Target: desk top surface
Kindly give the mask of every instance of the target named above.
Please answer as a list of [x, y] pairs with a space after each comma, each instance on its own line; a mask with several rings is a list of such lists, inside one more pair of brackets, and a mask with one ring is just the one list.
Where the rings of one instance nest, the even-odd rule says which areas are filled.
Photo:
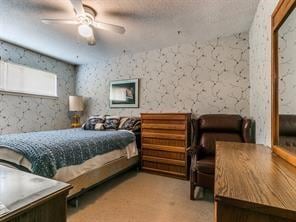
[[262, 145], [222, 142], [217, 142], [216, 149], [215, 189], [215, 200], [224, 202], [230, 204], [240, 205], [242, 207], [246, 207], [259, 208], [264, 211], [270, 211], [284, 215], [290, 218], [296, 218], [296, 168], [274, 154], [270, 148]]
[[71, 188], [71, 185], [42, 177], [32, 174], [23, 172], [19, 170], [13, 169], [0, 165], [0, 220], [6, 217], [11, 216], [11, 214], [15, 214], [19, 211], [24, 209], [27, 207], [32, 207], [38, 204], [46, 199], [67, 191]]

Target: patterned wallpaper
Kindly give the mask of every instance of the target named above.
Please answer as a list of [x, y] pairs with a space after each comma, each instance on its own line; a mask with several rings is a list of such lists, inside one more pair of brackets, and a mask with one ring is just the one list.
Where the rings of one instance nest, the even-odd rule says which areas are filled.
[[29, 66], [31, 67], [49, 71], [58, 75], [58, 92], [59, 98], [57, 99], [42, 98], [26, 96], [21, 96], [2, 94], [0, 92], [0, 134], [22, 132], [46, 130], [57, 129], [69, 127], [70, 121], [68, 117], [68, 97], [70, 94], [74, 94], [75, 87], [75, 70], [74, 66], [62, 62], [13, 45], [0, 41], [0, 55], [2, 60]]
[[249, 33], [250, 53], [249, 52], [250, 60], [250, 83], [251, 87], [250, 94], [250, 114], [256, 122], [256, 143], [262, 144], [271, 145], [271, 71], [271, 15], [279, 0], [261, 0], [260, 2]]
[[295, 98], [296, 92], [296, 9], [292, 13], [281, 27], [279, 31], [279, 57], [280, 61], [279, 66], [279, 91], [280, 95], [279, 108], [279, 113], [284, 114], [296, 114], [296, 102]]
[[[195, 42], [175, 46], [131, 55], [125, 52], [121, 56], [103, 61], [99, 61], [95, 64], [78, 66], [77, 73], [76, 90], [78, 95], [82, 95], [88, 97], [86, 115], [101, 114], [132, 115], [138, 115], [142, 112], [192, 112], [196, 115], [208, 113], [236, 113], [249, 116], [249, 46], [247, 33], [243, 33], [224, 38], [218, 38], [212, 41], [202, 44]], [[108, 100], [109, 94], [109, 84], [110, 80], [130, 79], [131, 78], [140, 78], [140, 108], [134, 109], [130, 108], [126, 109], [110, 109]]]

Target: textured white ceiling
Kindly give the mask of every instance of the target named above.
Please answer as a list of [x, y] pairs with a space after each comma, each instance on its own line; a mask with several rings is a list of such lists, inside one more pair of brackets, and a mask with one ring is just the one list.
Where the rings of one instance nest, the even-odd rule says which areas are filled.
[[93, 63], [103, 58], [120, 55], [124, 51], [133, 53], [193, 41], [203, 42], [219, 36], [225, 36], [248, 30], [253, 19], [259, 0], [83, 0], [83, 3], [91, 6], [96, 9], [98, 13], [97, 20], [120, 25], [126, 27], [126, 33], [122, 35], [101, 30], [94, 31], [97, 41], [96, 46], [88, 46], [84, 39], [77, 34], [77, 26], [71, 25], [45, 25], [39, 21], [43, 18], [76, 18], [69, 0], [0, 0], [0, 39], [22, 46], [59, 59], [75, 64]]

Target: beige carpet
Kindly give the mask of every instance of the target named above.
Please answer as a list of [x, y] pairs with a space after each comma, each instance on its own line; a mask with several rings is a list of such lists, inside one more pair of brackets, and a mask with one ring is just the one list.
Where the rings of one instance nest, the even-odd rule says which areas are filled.
[[191, 201], [189, 198], [189, 181], [185, 181], [166, 177], [139, 172], [131, 171], [109, 181], [86, 193], [79, 198], [79, 208], [68, 207], [68, 222], [98, 222], [102, 221], [107, 222], [180, 222], [204, 222], [213, 221], [214, 213], [214, 206], [211, 193], [206, 200], [201, 200]]

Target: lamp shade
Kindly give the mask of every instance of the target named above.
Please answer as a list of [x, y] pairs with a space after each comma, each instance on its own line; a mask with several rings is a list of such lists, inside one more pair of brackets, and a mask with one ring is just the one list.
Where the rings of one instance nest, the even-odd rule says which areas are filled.
[[84, 108], [83, 103], [83, 97], [81, 96], [69, 96], [69, 111], [77, 111], [75, 112], [81, 111], [79, 112], [83, 111]]

